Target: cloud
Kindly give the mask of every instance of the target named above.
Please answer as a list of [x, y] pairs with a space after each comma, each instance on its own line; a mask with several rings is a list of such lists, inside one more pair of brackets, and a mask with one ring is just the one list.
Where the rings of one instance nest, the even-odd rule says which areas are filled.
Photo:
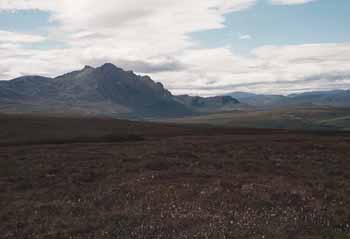
[[252, 39], [252, 36], [248, 34], [243, 34], [239, 33], [238, 35], [238, 39], [243, 40], [248, 40]]
[[271, 0], [271, 3], [275, 5], [289, 5], [304, 4], [316, 1], [318, 0]]
[[150, 73], [165, 72], [169, 72], [178, 71], [186, 69], [186, 66], [181, 63], [180, 61], [174, 60], [166, 60], [158, 62], [148, 62], [136, 60], [137, 61], [133, 61], [119, 60], [121, 61], [116, 60], [115, 62], [122, 67], [133, 70], [137, 72]]
[[[350, 85], [349, 71], [350, 67], [350, 43], [338, 44], [313, 44], [278, 46], [263, 46], [253, 50], [249, 56], [236, 55], [231, 46], [224, 46], [216, 48], [201, 48], [189, 37], [189, 33], [224, 27], [225, 14], [246, 9], [254, 5], [256, 0], [107, 0], [103, 1], [89, 0], [6, 0], [0, 0], [0, 9], [6, 10], [37, 9], [50, 12], [52, 21], [56, 22], [45, 37], [11, 32], [0, 32], [0, 66], [5, 67], [0, 76], [3, 80], [27, 74], [38, 74], [46, 76], [56, 76], [69, 71], [78, 69], [85, 65], [99, 65], [109, 61], [126, 69], [148, 74], [156, 81], [160, 81], [176, 94], [210, 95], [222, 94], [232, 91], [251, 91], [263, 93], [288, 93], [303, 89], [331, 89]], [[23, 45], [52, 40], [61, 42], [64, 47], [53, 49], [31, 49]], [[275, 4], [287, 4], [306, 3], [306, 1], [291, 1], [274, 0]], [[242, 35], [242, 39], [249, 39], [249, 35]]]
[[[167, 80], [167, 85], [176, 93], [180, 94], [184, 93], [206, 95], [210, 95], [223, 94], [232, 91], [251, 91], [261, 93], [280, 93], [285, 94], [294, 92], [301, 88], [311, 88], [315, 90], [344, 88], [347, 84], [350, 88], [350, 43], [342, 44], [313, 44], [278, 46], [268, 46], [260, 47], [252, 51], [251, 56], [245, 57], [234, 55], [229, 48], [203, 49], [199, 49], [187, 52], [181, 57], [185, 63], [191, 62], [193, 65], [183, 72], [175, 72], [171, 78], [167, 73], [167, 77], [174, 80]], [[166, 74], [160, 74], [158, 78], [165, 78]], [[178, 79], [183, 79], [180, 83]]]
[[5, 43], [6, 44], [18, 44], [16, 43], [25, 44], [36, 43], [44, 41], [46, 38], [42, 36], [29, 34], [19, 33], [15, 32], [5, 31], [0, 30], [0, 44], [4, 44], [2, 45], [3, 47]]
[[130, 60], [118, 59], [114, 59], [111, 57], [107, 58], [97, 59], [94, 59], [87, 63], [94, 66], [99, 66], [107, 62], [112, 62], [122, 68], [126, 70], [131, 70], [137, 72], [146, 73], [150, 73], [169, 72], [185, 70], [186, 68], [187, 67], [180, 62], [176, 60], [172, 59], [159, 59], [156, 61], [150, 61], [150, 62], [139, 60]]
[[[51, 54], [56, 54], [50, 58], [53, 66], [57, 63], [62, 56], [69, 57], [70, 65], [64, 64], [67, 69], [103, 59], [112, 59], [114, 63], [120, 63], [128, 67], [135, 66], [140, 73], [149, 72], [179, 70], [181, 64], [178, 58], [185, 51], [196, 46], [189, 36], [191, 32], [213, 29], [224, 28], [224, 15], [230, 12], [243, 10], [254, 5], [257, 0], [127, 0], [104, 0], [102, 5], [100, 1], [92, 0], [78, 0], [74, 1], [68, 0], [0, 0], [0, 9], [13, 11], [27, 9], [36, 9], [49, 12], [51, 16], [50, 20], [56, 23], [49, 31], [47, 41], [61, 42], [66, 47], [59, 52], [50, 49], [43, 51], [26, 50], [25, 52], [32, 55], [33, 68], [39, 69], [40, 72], [48, 72], [52, 67], [44, 67], [48, 64], [37, 65], [33, 62], [42, 61], [42, 57], [46, 58]], [[18, 64], [10, 65], [15, 68], [11, 70], [15, 76], [23, 70], [19, 68], [28, 63], [22, 64], [26, 59], [17, 56]], [[10, 51], [4, 51], [2, 53], [15, 62], [15, 57], [9, 57]], [[60, 74], [60, 67], [49, 74]], [[16, 50], [12, 54], [18, 54]]]

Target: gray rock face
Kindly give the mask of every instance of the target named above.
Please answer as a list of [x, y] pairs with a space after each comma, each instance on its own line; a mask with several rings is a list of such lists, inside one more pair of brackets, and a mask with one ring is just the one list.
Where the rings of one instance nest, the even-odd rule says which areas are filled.
[[9, 81], [4, 81], [0, 82], [0, 100], [1, 112], [29, 113], [37, 112], [42, 113], [58, 113], [67, 114], [74, 113], [92, 115], [101, 115], [131, 118], [158, 117], [179, 117], [193, 114], [197, 111], [193, 108], [213, 107], [220, 105], [225, 105], [234, 101], [231, 97], [205, 98], [196, 98], [198, 105], [193, 104], [189, 105], [178, 97], [174, 96], [160, 83], [156, 83], [148, 76], [141, 76], [137, 75], [131, 71], [125, 71], [110, 63], [106, 63], [100, 67], [96, 68], [85, 66], [82, 70], [71, 72], [55, 78], [49, 78], [38, 76], [25, 76]]

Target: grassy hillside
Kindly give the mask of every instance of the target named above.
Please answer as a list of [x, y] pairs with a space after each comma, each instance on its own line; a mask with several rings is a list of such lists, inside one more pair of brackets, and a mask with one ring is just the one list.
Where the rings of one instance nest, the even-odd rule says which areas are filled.
[[282, 108], [270, 110], [252, 111], [240, 111], [228, 112], [217, 114], [213, 114], [201, 116], [167, 120], [170, 122], [200, 124], [222, 125], [234, 127], [263, 128], [277, 128], [288, 129], [311, 130], [348, 130], [350, 127], [350, 108], [315, 107], [285, 107], [287, 108]]

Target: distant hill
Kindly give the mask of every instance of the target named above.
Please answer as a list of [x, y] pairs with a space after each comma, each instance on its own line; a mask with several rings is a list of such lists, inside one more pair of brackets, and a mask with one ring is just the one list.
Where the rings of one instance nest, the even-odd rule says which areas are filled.
[[265, 110], [252, 110], [229, 112], [225, 112], [175, 119], [166, 120], [166, 122], [171, 122], [193, 124], [202, 124], [219, 125], [232, 127], [253, 128], [287, 129], [310, 130], [343, 130], [350, 131], [350, 108], [342, 108], [322, 106], [314, 106], [312, 107], [284, 107]]
[[190, 104], [181, 97], [174, 96], [160, 83], [154, 82], [150, 77], [137, 75], [131, 71], [126, 71], [109, 63], [107, 63], [97, 68], [86, 66], [84, 69], [72, 72], [53, 78], [49, 78], [38, 76], [26, 76], [8, 81], [0, 81], [0, 112], [5, 113], [30, 113], [53, 114], [73, 114], [109, 116], [121, 118], [147, 118], [178, 117], [194, 115], [206, 108], [206, 112], [211, 110], [226, 109], [238, 103], [238, 101], [229, 96], [209, 98], [196, 97], [195, 100], [199, 104]]
[[227, 111], [231, 111], [235, 109], [239, 109], [241, 107], [240, 102], [236, 99], [230, 96], [218, 96], [205, 98], [196, 96], [196, 97], [191, 96], [187, 95], [179, 95], [181, 96], [176, 96], [176, 99], [180, 102], [185, 105], [189, 108], [197, 112], [207, 113], [218, 112]]
[[242, 92], [235, 92], [227, 94], [228, 95], [234, 97], [242, 103], [248, 104], [253, 106], [262, 107], [270, 107], [293, 106], [321, 106], [344, 107], [350, 107], [350, 90], [335, 90], [333, 91], [327, 91], [309, 92], [298, 94], [293, 94], [285, 96], [281, 95], [271, 95], [257, 94]]
[[269, 95], [257, 94], [245, 92], [234, 92], [227, 94], [227, 95], [235, 98], [241, 102], [249, 105], [261, 107], [266, 106], [274, 106], [282, 104], [286, 98], [285, 96], [279, 95]]
[[307, 104], [319, 106], [325, 106], [346, 107], [350, 107], [350, 91], [348, 90], [335, 90], [333, 91], [325, 91], [313, 92], [309, 92], [298, 94], [289, 95], [287, 99], [288, 99], [287, 103], [302, 104]]

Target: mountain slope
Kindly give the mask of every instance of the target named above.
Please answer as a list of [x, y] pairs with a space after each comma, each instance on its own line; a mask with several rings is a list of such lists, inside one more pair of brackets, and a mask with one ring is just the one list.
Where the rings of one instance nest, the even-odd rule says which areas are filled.
[[350, 105], [350, 91], [348, 90], [336, 90], [332, 91], [309, 92], [298, 94], [289, 95], [287, 103], [302, 104], [323, 105], [331, 106], [344, 107], [349, 107]]
[[191, 106], [177, 97], [172, 95], [161, 83], [154, 82], [150, 77], [137, 75], [131, 71], [126, 71], [109, 63], [107, 63], [97, 68], [87, 66], [81, 70], [72, 72], [53, 78], [49, 78], [38, 76], [25, 76], [9, 81], [4, 81], [0, 82], [0, 112], [9, 113], [41, 113], [99, 115], [121, 117], [119, 118], [178, 117], [187, 116], [196, 114], [204, 108], [208, 111], [220, 108], [226, 107], [231, 103], [238, 102], [230, 97], [223, 97], [205, 98], [197, 97], [196, 99], [200, 104]]
[[241, 102], [249, 105], [262, 107], [265, 106], [273, 106], [281, 104], [281, 103], [285, 98], [285, 96], [279, 95], [261, 95], [252, 93], [242, 92], [235, 92], [227, 94], [227, 95], [235, 98]]
[[179, 95], [181, 96], [176, 96], [177, 100], [193, 110], [197, 112], [206, 113], [218, 112], [227, 111], [231, 111], [237, 109], [240, 105], [238, 100], [233, 98], [230, 96], [218, 96], [205, 98], [196, 96], [196, 97], [191, 96], [187, 95]]
[[336, 90], [334, 91], [309, 92], [298, 94], [293, 94], [285, 96], [279, 95], [269, 95], [257, 94], [241, 92], [235, 92], [227, 94], [239, 100], [240, 102], [254, 106], [261, 107], [270, 107], [293, 106], [321, 106], [344, 107], [350, 107], [350, 90]]

